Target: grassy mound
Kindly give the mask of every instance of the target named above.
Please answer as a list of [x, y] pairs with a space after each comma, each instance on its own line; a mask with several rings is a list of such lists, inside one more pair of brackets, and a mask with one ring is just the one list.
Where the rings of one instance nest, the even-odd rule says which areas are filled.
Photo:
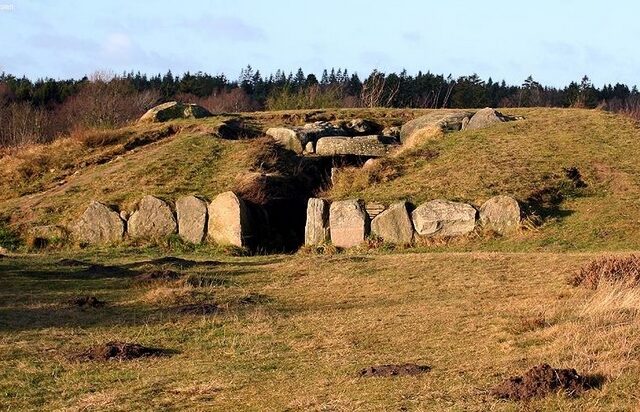
[[[640, 212], [640, 166], [631, 155], [640, 149], [640, 131], [634, 122], [624, 117], [596, 110], [552, 109], [513, 109], [507, 114], [524, 116], [525, 120], [500, 124], [484, 129], [426, 136], [417, 145], [366, 169], [353, 167], [339, 170], [334, 186], [322, 194], [335, 200], [355, 197], [387, 203], [404, 198], [416, 204], [436, 198], [463, 201], [479, 205], [493, 195], [506, 194], [518, 199], [531, 219], [534, 230], [516, 239], [484, 240], [460, 247], [505, 250], [605, 250], [634, 249], [640, 247], [640, 227], [636, 222]], [[207, 197], [244, 185], [237, 178], [250, 171], [270, 173], [283, 166], [281, 158], [273, 158], [263, 139], [230, 139], [219, 126], [230, 119], [253, 133], [272, 126], [341, 119], [365, 118], [374, 120], [385, 126], [398, 125], [433, 110], [365, 109], [265, 112], [154, 124], [140, 124], [109, 132], [96, 132], [67, 138], [46, 146], [38, 146], [2, 154], [0, 158], [0, 218], [7, 222], [10, 229], [19, 231], [38, 224], [66, 224], [81, 214], [89, 201], [96, 199], [130, 210], [144, 194], [152, 194], [172, 200], [184, 194], [197, 194]]]
[[405, 198], [416, 204], [439, 198], [468, 202], [479, 206], [491, 196], [502, 194], [514, 196], [525, 208], [526, 212], [546, 221], [543, 230], [528, 235], [521, 245], [528, 248], [595, 249], [632, 249], [640, 246], [640, 227], [636, 224], [640, 212], [640, 165], [631, 154], [640, 149], [640, 130], [632, 120], [597, 110], [551, 109], [517, 109], [506, 113], [525, 116], [525, 120], [500, 124], [486, 129], [457, 132], [424, 140], [422, 144], [393, 158], [389, 158], [370, 168], [354, 168], [340, 171], [333, 188], [326, 193], [330, 198], [341, 199], [354, 197], [388, 203]]

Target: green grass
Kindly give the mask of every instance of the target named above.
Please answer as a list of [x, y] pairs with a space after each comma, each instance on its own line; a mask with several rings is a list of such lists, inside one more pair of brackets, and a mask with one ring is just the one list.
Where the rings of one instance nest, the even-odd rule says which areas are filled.
[[[618, 307], [599, 291], [570, 287], [565, 278], [596, 255], [590, 254], [534, 254], [456, 253], [396, 255], [275, 256], [232, 258], [205, 252], [180, 256], [188, 260], [205, 260], [211, 263], [190, 267], [178, 265], [169, 266], [190, 278], [210, 278], [216, 281], [136, 284], [134, 276], [159, 265], [151, 263], [133, 264], [162, 256], [138, 250], [104, 251], [67, 255], [29, 256], [0, 259], [0, 403], [5, 409], [24, 410], [346, 410], [521, 410], [522, 404], [493, 399], [487, 391], [504, 378], [523, 372], [533, 365], [546, 362], [555, 367], [573, 367], [583, 374], [601, 374], [607, 378], [603, 386], [574, 399], [557, 394], [528, 404], [530, 410], [630, 410], [638, 404], [634, 394], [640, 370], [638, 323], [640, 307]], [[111, 340], [129, 341], [176, 351], [171, 357], [121, 362], [78, 362], [68, 357], [75, 352]], [[359, 378], [358, 371], [373, 364], [417, 362], [433, 367], [426, 375], [403, 378]], [[178, 305], [213, 300], [226, 309], [206, 316], [180, 314], [171, 309]], [[80, 294], [93, 294], [109, 302], [105, 308], [82, 310], [64, 305], [65, 300]], [[118, 270], [65, 266], [58, 261], [62, 257], [115, 266]]]

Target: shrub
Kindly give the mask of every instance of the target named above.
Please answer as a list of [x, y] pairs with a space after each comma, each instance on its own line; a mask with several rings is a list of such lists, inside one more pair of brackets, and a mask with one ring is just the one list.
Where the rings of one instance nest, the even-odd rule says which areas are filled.
[[17, 234], [14, 232], [3, 223], [0, 222], [0, 247], [4, 248], [8, 250], [13, 250], [17, 249], [20, 245], [21, 241]]
[[583, 285], [596, 290], [601, 283], [614, 283], [621, 284], [628, 287], [634, 287], [640, 285], [640, 256], [636, 255], [631, 255], [627, 257], [605, 257], [594, 260], [582, 268], [570, 279], [570, 284], [575, 286]]

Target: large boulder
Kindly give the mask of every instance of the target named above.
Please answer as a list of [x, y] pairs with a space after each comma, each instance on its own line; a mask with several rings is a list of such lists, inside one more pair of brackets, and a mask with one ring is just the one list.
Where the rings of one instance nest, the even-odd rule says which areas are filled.
[[435, 130], [445, 132], [461, 131], [464, 119], [473, 115], [473, 112], [465, 111], [455, 111], [451, 112], [435, 111], [434, 112], [424, 115], [405, 123], [400, 130], [400, 139], [402, 143], [406, 143], [411, 137], [413, 135], [423, 130]]
[[220, 245], [231, 245], [241, 247], [247, 246], [251, 234], [251, 230], [248, 210], [245, 202], [234, 193], [229, 191], [220, 194], [213, 199], [208, 208], [208, 236], [211, 240]]
[[207, 216], [207, 202], [194, 196], [184, 196], [176, 201], [176, 212], [178, 224], [178, 235], [184, 240], [196, 244], [200, 244], [204, 239], [206, 234]]
[[311, 198], [308, 200], [305, 231], [305, 245], [319, 245], [325, 243], [329, 237], [329, 206], [327, 200], [315, 198]]
[[212, 115], [207, 109], [195, 104], [187, 104], [174, 101], [161, 104], [147, 111], [139, 120], [139, 122], [162, 122], [174, 119], [196, 119], [210, 116]]
[[381, 157], [386, 155], [391, 148], [395, 147], [395, 142], [393, 138], [377, 135], [365, 136], [354, 137], [338, 136], [324, 137], [319, 139], [316, 144], [315, 151], [317, 155], [321, 156], [352, 155], [372, 157]]
[[515, 230], [519, 227], [520, 222], [521, 212], [518, 202], [514, 198], [507, 196], [502, 195], [493, 197], [485, 202], [480, 209], [479, 215], [481, 226], [502, 234], [506, 234]]
[[371, 229], [372, 233], [380, 237], [387, 242], [399, 244], [408, 244], [412, 243], [414, 230], [405, 202], [399, 202], [392, 205], [373, 219], [371, 223]]
[[484, 128], [488, 127], [494, 124], [509, 121], [513, 119], [504, 115], [496, 110], [491, 108], [484, 108], [475, 113], [469, 120], [463, 129], [468, 130], [472, 130]]
[[265, 134], [272, 137], [275, 141], [285, 148], [301, 155], [309, 142], [314, 143], [321, 137], [335, 135], [339, 135], [344, 132], [342, 128], [335, 126], [328, 122], [321, 122], [309, 123], [301, 127], [280, 127], [270, 128], [266, 130]]
[[333, 202], [330, 207], [330, 234], [332, 243], [337, 247], [346, 248], [355, 246], [363, 242], [368, 233], [368, 218], [362, 201], [358, 200], [345, 200]]
[[133, 238], [161, 239], [177, 232], [177, 224], [172, 211], [168, 204], [164, 201], [153, 196], [148, 195], [143, 197], [138, 206], [138, 210], [133, 213], [129, 219], [128, 224], [128, 235]]
[[122, 240], [125, 232], [125, 224], [118, 213], [102, 203], [93, 200], [86, 209], [81, 217], [72, 227], [72, 233], [75, 240], [82, 244], [90, 244], [94, 245], [101, 244], [113, 244]]
[[438, 199], [425, 203], [417, 207], [412, 213], [412, 220], [417, 234], [421, 236], [446, 236], [446, 237], [463, 235], [473, 231], [475, 226], [477, 212], [475, 208], [467, 204]]

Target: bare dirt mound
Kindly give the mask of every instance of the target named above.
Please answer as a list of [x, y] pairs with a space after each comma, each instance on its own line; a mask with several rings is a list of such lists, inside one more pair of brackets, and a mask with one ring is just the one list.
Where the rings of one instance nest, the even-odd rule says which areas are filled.
[[68, 300], [67, 303], [70, 305], [75, 306], [81, 308], [100, 308], [105, 306], [106, 302], [100, 300], [94, 296], [79, 296]]
[[512, 377], [504, 381], [492, 389], [491, 393], [498, 398], [514, 400], [526, 400], [536, 398], [540, 398], [554, 393], [562, 391], [568, 396], [578, 396], [583, 392], [593, 387], [593, 385], [589, 378], [579, 375], [575, 369], [557, 369], [553, 368], [547, 364], [542, 364], [534, 367], [527, 371], [524, 375]]
[[142, 283], [160, 282], [164, 282], [173, 281], [179, 279], [181, 275], [179, 273], [169, 269], [158, 269], [145, 272], [135, 277], [135, 281]]
[[405, 376], [411, 376], [426, 373], [430, 371], [431, 367], [425, 365], [407, 364], [398, 364], [400, 365], [391, 364], [389, 365], [379, 365], [371, 366], [361, 370], [359, 374], [363, 377], [382, 377]]
[[129, 360], [146, 357], [159, 356], [167, 355], [168, 352], [162, 349], [146, 347], [135, 343], [115, 342], [107, 342], [106, 344], [95, 346], [88, 349], [77, 355], [77, 359], [86, 361]]

